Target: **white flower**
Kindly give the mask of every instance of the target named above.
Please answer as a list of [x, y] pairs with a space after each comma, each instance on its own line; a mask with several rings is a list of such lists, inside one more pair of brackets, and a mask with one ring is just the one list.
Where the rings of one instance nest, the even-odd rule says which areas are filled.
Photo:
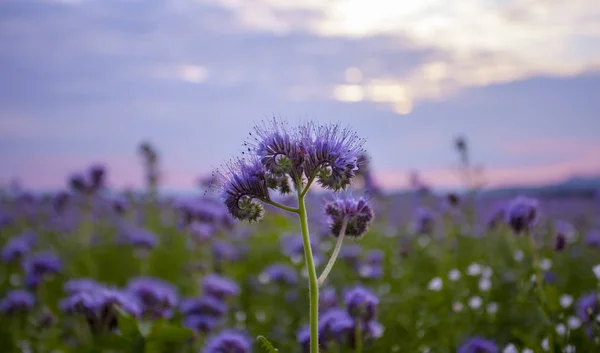
[[423, 235], [418, 237], [418, 242], [421, 247], [424, 248], [429, 244], [431, 240], [429, 237], [430, 236]]
[[564, 348], [564, 353], [575, 353], [576, 351], [576, 347], [572, 345], [566, 345]]
[[537, 274], [532, 274], [532, 277], [531, 275], [530, 280], [531, 282], [535, 282], [537, 278], [536, 275]]
[[518, 262], [521, 262], [523, 260], [524, 256], [524, 255], [523, 251], [519, 250], [516, 250], [513, 255], [514, 260]]
[[570, 307], [573, 302], [573, 298], [572, 296], [567, 294], [563, 294], [560, 298], [560, 303], [561, 307], [566, 308]]
[[491, 287], [491, 281], [487, 278], [482, 277], [479, 282], [479, 289], [484, 292], [489, 290]]
[[593, 271], [596, 277], [600, 280], [600, 264], [597, 265], [593, 267]]
[[455, 281], [461, 278], [461, 272], [457, 269], [453, 269], [449, 272], [448, 277], [451, 281]]
[[492, 315], [496, 313], [498, 309], [498, 304], [494, 302], [492, 302], [487, 305], [487, 312]]
[[460, 312], [462, 311], [464, 307], [462, 303], [460, 302], [454, 302], [452, 305], [452, 310], [455, 312]]
[[567, 330], [565, 325], [561, 323], [559, 323], [556, 327], [556, 331], [560, 336], [564, 336], [565, 335]]
[[428, 285], [428, 289], [434, 291], [439, 291], [442, 289], [443, 285], [442, 279], [439, 277], [435, 277], [430, 281]]
[[528, 348], [524, 348], [522, 351], [522, 353], [534, 353], [534, 352], [533, 350]]
[[567, 324], [570, 329], [576, 329], [580, 327], [582, 323], [581, 324], [581, 320], [578, 317], [574, 316], [572, 316], [568, 318]]
[[482, 269], [480, 265], [476, 263], [471, 263], [473, 264], [470, 264], [467, 270], [467, 274], [471, 276], [476, 276], [480, 274], [481, 274]]
[[540, 268], [545, 271], [549, 270], [552, 266], [552, 262], [550, 259], [544, 258], [540, 263]]
[[548, 351], [549, 349], [549, 342], [548, 338], [544, 338], [541, 343], [541, 346], [544, 351]]
[[514, 344], [510, 343], [503, 349], [502, 353], [519, 353], [518, 349], [517, 348]]
[[481, 307], [482, 303], [482, 299], [478, 296], [474, 296], [470, 298], [468, 304], [472, 309], [477, 309]]

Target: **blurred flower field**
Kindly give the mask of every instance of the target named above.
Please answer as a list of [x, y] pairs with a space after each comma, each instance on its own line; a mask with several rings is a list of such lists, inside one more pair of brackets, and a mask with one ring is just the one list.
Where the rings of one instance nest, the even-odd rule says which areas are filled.
[[[2, 249], [0, 273], [0, 346], [2, 352], [200, 352], [227, 353], [268, 352], [256, 338], [263, 335], [280, 353], [308, 352], [308, 287], [300, 225], [295, 217], [267, 204], [263, 221], [250, 224], [233, 219], [224, 204], [210, 193], [180, 198], [161, 196], [155, 164], [157, 156], [147, 144], [141, 150], [147, 164], [149, 190], [143, 194], [112, 194], [102, 188], [107, 171], [99, 165], [69, 179], [69, 191], [41, 196], [23, 191], [3, 194], [0, 210], [0, 245]], [[319, 303], [319, 343], [323, 353], [354, 352], [480, 352], [600, 352], [600, 308], [598, 304], [600, 269], [600, 206], [595, 199], [480, 198], [471, 193], [444, 195], [421, 189], [397, 197], [370, 190], [368, 200], [376, 215], [368, 232], [359, 239], [346, 239], [337, 262], [321, 289]], [[324, 209], [331, 194], [311, 191], [306, 199], [314, 258], [319, 272], [324, 268], [336, 242]], [[278, 201], [293, 208], [295, 200], [283, 198]]]

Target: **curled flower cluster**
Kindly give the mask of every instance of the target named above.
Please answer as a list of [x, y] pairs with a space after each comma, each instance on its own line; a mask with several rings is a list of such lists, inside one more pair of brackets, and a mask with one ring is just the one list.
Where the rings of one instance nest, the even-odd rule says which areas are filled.
[[336, 237], [340, 235], [341, 229], [344, 222], [347, 222], [345, 235], [354, 238], [360, 238], [367, 232], [374, 218], [374, 212], [370, 204], [364, 197], [356, 198], [347, 197], [349, 198], [337, 198], [325, 205], [325, 213], [329, 220], [331, 234]]
[[364, 140], [360, 139], [354, 132], [337, 124], [333, 125], [320, 125], [313, 123], [306, 123], [294, 128], [288, 127], [283, 121], [274, 120], [255, 126], [255, 132], [246, 144], [248, 152], [244, 158], [238, 158], [226, 164], [224, 170], [217, 173], [222, 180], [221, 195], [231, 215], [238, 219], [253, 222], [261, 219], [264, 212], [262, 205], [253, 200], [271, 202], [269, 190], [276, 190], [283, 194], [290, 193], [293, 187], [297, 190], [304, 186], [306, 181], [310, 183], [315, 180], [326, 189], [338, 191], [346, 188], [357, 173], [359, 166], [367, 161], [362, 156]]

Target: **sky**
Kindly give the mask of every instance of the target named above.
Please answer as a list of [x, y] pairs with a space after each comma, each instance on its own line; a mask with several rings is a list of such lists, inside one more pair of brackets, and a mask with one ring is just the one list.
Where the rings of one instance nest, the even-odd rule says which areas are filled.
[[0, 185], [17, 177], [26, 188], [41, 189], [65, 187], [68, 174], [86, 169], [93, 162], [107, 165], [109, 184], [115, 188], [143, 186], [142, 164], [136, 150], [141, 141], [149, 141], [159, 149], [165, 187], [173, 189], [193, 188], [199, 176], [206, 175], [243, 149], [243, 142], [254, 124], [272, 116], [297, 121], [343, 122], [364, 137], [377, 182], [392, 190], [408, 185], [407, 172], [417, 169], [427, 183], [446, 188], [460, 184], [453, 141], [458, 135], [467, 137], [473, 162], [482, 168], [486, 186], [533, 185], [557, 182], [572, 176], [600, 176], [600, 8], [595, 0], [423, 0], [417, 1], [359, 0], [1, 0], [0, 9]]

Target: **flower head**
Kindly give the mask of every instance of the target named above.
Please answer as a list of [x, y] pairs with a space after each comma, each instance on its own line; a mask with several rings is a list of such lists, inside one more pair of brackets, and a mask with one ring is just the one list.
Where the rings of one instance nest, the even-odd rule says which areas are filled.
[[523, 196], [519, 196], [511, 201], [508, 205], [506, 214], [505, 215], [505, 222], [511, 227], [515, 233], [520, 234], [534, 226], [537, 222], [539, 217], [539, 204], [537, 200]]
[[32, 308], [35, 303], [35, 299], [34, 295], [26, 291], [22, 290], [13, 290], [8, 292], [4, 298], [0, 302], [0, 312], [8, 315], [17, 312], [26, 311]]
[[226, 304], [219, 300], [210, 296], [201, 297], [183, 300], [180, 305], [180, 310], [183, 314], [187, 316], [192, 315], [199, 315], [215, 317], [220, 317], [226, 313], [228, 308]]
[[230, 330], [225, 330], [208, 339], [202, 351], [204, 353], [249, 353], [251, 349], [251, 343], [245, 335], [236, 331]]
[[59, 258], [51, 252], [47, 251], [34, 254], [23, 261], [23, 266], [27, 274], [40, 277], [46, 274], [54, 274], [59, 272], [62, 268], [62, 264]]
[[463, 345], [458, 349], [458, 353], [498, 353], [499, 351], [497, 345], [493, 342], [484, 338], [475, 336], [471, 338]]
[[359, 286], [349, 290], [344, 293], [344, 299], [349, 315], [355, 319], [365, 321], [370, 321], [375, 319], [377, 306], [379, 302], [379, 298], [366, 288]]
[[340, 124], [324, 125], [318, 125], [314, 123], [310, 123], [301, 127], [301, 133], [303, 137], [302, 143], [306, 153], [304, 169], [307, 179], [316, 178], [320, 185], [327, 189], [337, 191], [345, 189], [350, 183], [356, 174], [361, 164], [366, 163], [366, 159], [360, 157], [364, 154], [363, 146], [365, 141], [357, 136], [357, 134], [348, 128], [343, 128]]
[[220, 276], [216, 274], [209, 274], [203, 278], [202, 287], [205, 293], [219, 299], [223, 299], [227, 297], [234, 296], [238, 295], [240, 290], [238, 284], [232, 280], [228, 278]]
[[330, 226], [330, 233], [336, 237], [340, 235], [341, 229], [344, 221], [348, 222], [347, 223], [345, 235], [356, 238], [363, 236], [368, 230], [374, 218], [374, 212], [368, 201], [364, 197], [354, 198], [349, 197], [347, 198], [337, 198], [329, 202], [325, 206], [325, 214], [327, 215]]
[[35, 242], [35, 234], [31, 233], [27, 233], [11, 238], [5, 245], [2, 249], [1, 257], [4, 262], [11, 262], [22, 258], [29, 253]]
[[229, 212], [234, 218], [251, 222], [259, 221], [263, 217], [264, 209], [262, 205], [254, 200], [256, 199], [266, 201], [270, 200], [268, 182], [267, 170], [258, 159], [254, 158], [250, 159], [244, 159], [240, 158], [229, 162], [225, 166], [226, 171], [219, 174], [223, 180], [221, 188], [221, 196]]
[[177, 302], [178, 297], [176, 288], [169, 283], [157, 278], [149, 277], [138, 277], [129, 281], [127, 288], [127, 292], [135, 296], [142, 305], [143, 313], [152, 317], [169, 317]]
[[590, 293], [580, 298], [577, 303], [577, 313], [580, 319], [584, 322], [589, 322], [593, 321], [596, 315], [600, 313], [599, 299], [599, 295], [596, 293]]

